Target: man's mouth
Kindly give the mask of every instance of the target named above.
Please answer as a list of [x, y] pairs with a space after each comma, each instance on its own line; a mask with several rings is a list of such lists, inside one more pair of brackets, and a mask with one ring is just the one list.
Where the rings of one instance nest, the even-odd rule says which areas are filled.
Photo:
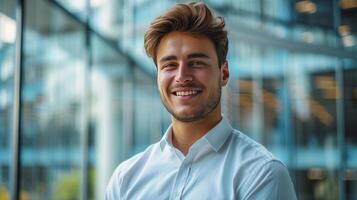
[[200, 90], [181, 90], [183, 91], [179, 90], [181, 91], [175, 91], [172, 93], [176, 96], [183, 96], [181, 97], [188, 96], [193, 96], [201, 92]]

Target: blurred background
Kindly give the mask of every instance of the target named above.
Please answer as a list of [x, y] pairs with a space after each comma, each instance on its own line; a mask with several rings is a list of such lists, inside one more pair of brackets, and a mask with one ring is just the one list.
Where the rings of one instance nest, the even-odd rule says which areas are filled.
[[[159, 140], [171, 121], [161, 102], [156, 86], [156, 70], [150, 59], [145, 56], [143, 45], [143, 35], [150, 22], [163, 11], [175, 3], [184, 1], [160, 0], [0, 0], [0, 200], [16, 199], [27, 200], [97, 200], [104, 199], [105, 188], [114, 169], [120, 162], [145, 149], [150, 144]], [[288, 166], [298, 197], [303, 200], [357, 200], [357, 0], [206, 0], [207, 4], [226, 19], [230, 42], [228, 58], [231, 76], [228, 86], [224, 88], [222, 100], [224, 115], [229, 119], [233, 126], [263, 144]]]

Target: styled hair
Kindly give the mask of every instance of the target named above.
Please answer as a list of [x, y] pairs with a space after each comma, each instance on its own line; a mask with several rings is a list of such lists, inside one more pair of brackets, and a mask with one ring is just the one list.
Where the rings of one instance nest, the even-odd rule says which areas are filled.
[[219, 67], [226, 61], [226, 59], [228, 48], [228, 43], [227, 32], [225, 29], [225, 23], [223, 17], [215, 16], [205, 3], [197, 2], [192, 2], [187, 4], [177, 4], [155, 19], [150, 25], [144, 37], [144, 45], [147, 55], [153, 59], [156, 66], [157, 64], [156, 58], [157, 48], [161, 39], [168, 33], [177, 31], [180, 32], [186, 32], [205, 36], [211, 40], [214, 45], [217, 54]]

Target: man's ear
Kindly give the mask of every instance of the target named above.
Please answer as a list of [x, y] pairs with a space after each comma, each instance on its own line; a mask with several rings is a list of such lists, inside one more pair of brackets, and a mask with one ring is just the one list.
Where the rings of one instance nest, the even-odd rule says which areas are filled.
[[229, 72], [228, 63], [226, 60], [221, 66], [220, 70], [221, 76], [221, 86], [225, 86], [227, 83], [229, 79]]

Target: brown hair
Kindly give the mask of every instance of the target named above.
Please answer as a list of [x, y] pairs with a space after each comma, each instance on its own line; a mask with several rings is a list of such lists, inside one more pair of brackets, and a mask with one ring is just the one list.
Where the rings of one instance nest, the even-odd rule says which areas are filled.
[[219, 66], [225, 62], [228, 49], [228, 43], [227, 32], [224, 28], [225, 24], [223, 17], [215, 16], [207, 6], [203, 3], [196, 3], [192, 2], [187, 4], [177, 4], [160, 16], [155, 19], [150, 25], [144, 37], [144, 45], [147, 55], [153, 59], [155, 65], [157, 65], [156, 58], [156, 51], [161, 39], [165, 34], [176, 31], [185, 32], [202, 35], [208, 37], [213, 43], [217, 54]]

